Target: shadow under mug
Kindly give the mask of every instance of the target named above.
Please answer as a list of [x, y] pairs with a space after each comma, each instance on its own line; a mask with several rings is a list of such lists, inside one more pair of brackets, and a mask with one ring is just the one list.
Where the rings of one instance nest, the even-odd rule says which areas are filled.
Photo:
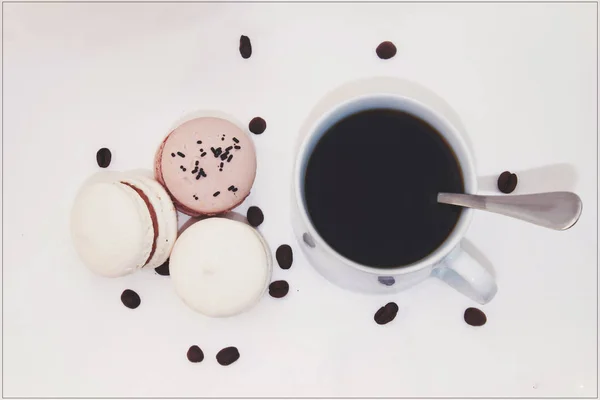
[[462, 250], [460, 244], [467, 231], [474, 211], [468, 208], [463, 210], [455, 227], [446, 240], [435, 250], [417, 262], [396, 268], [377, 268], [359, 264], [337, 253], [317, 232], [308, 214], [304, 197], [304, 177], [308, 161], [317, 143], [325, 132], [334, 124], [347, 116], [361, 111], [378, 108], [396, 109], [412, 114], [426, 121], [442, 135], [453, 150], [458, 160], [463, 176], [465, 192], [473, 194], [477, 192], [477, 179], [472, 158], [460, 120], [448, 104], [428, 89], [411, 82], [390, 78], [373, 78], [347, 84], [333, 91], [323, 98], [312, 111], [302, 128], [294, 171], [293, 188], [292, 222], [295, 234], [307, 258], [320, 274], [336, 285], [347, 289], [370, 293], [389, 293], [398, 291], [416, 284], [429, 277], [437, 277], [465, 295], [482, 304], [489, 302], [495, 295], [497, 287], [493, 276], [471, 256]]

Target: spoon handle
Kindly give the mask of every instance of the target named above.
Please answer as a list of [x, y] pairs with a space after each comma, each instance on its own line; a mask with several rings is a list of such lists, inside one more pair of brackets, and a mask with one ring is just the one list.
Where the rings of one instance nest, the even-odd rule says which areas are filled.
[[577, 194], [570, 192], [550, 192], [526, 195], [500, 196], [487, 196], [449, 193], [438, 193], [438, 203], [455, 205], [493, 212], [522, 220], [545, 227], [557, 230], [565, 230], [573, 226], [579, 218], [582, 211], [582, 202]]

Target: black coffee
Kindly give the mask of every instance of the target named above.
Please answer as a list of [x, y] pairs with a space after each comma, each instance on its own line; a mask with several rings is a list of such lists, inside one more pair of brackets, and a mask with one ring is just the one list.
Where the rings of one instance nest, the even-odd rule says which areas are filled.
[[436, 203], [438, 192], [464, 193], [463, 179], [456, 156], [443, 137], [430, 125], [414, 115], [390, 109], [373, 109], [351, 115], [339, 121], [326, 132], [317, 144], [308, 162], [305, 178], [305, 201], [311, 220], [318, 232], [331, 247], [344, 256], [360, 264], [381, 268], [404, 266], [422, 259], [441, 245], [455, 227], [462, 208]]

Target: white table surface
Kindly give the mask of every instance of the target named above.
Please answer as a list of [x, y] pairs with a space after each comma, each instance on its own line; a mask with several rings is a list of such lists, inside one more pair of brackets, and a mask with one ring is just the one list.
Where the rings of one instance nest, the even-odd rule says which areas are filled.
[[[3, 396], [597, 396], [597, 146], [596, 4], [404, 4], [4, 4], [3, 223]], [[427, 86], [449, 102], [461, 116], [474, 150], [483, 189], [493, 190], [493, 177], [506, 169], [519, 173], [518, 193], [557, 190], [575, 190], [585, 202], [582, 218], [569, 232], [555, 232], [495, 215], [477, 213], [467, 236], [470, 247], [492, 263], [500, 289], [495, 299], [484, 307], [489, 323], [478, 329], [464, 324], [463, 310], [475, 304], [434, 279], [394, 296], [379, 297], [346, 292], [325, 281], [306, 261], [292, 235], [289, 216], [291, 167], [297, 130], [312, 107], [326, 92], [350, 80], [377, 75], [407, 78]], [[253, 193], [238, 210], [259, 204], [267, 216], [260, 230], [273, 248], [288, 242], [295, 250], [295, 263], [288, 272], [275, 267], [273, 279], [288, 279], [292, 288], [286, 299], [265, 298], [249, 313], [231, 319], [211, 319], [192, 312], [177, 298], [169, 280], [149, 270], [119, 279], [96, 278], [77, 260], [68, 235], [68, 213], [79, 183], [98, 169], [94, 154], [103, 145], [114, 151], [111, 169], [151, 168], [155, 149], [174, 122], [188, 113], [205, 109], [222, 110], [245, 122], [260, 115], [269, 123], [265, 133], [254, 137], [260, 163]], [[373, 313], [387, 301], [396, 301], [401, 309], [393, 323], [380, 327], [373, 322]], [[215, 362], [216, 351], [231, 344], [240, 348], [241, 360], [226, 369]], [[394, 40], [399, 53], [390, 61], [378, 60], [373, 51], [382, 40]], [[125, 308], [119, 298], [126, 287], [138, 291], [143, 303], [136, 311]], [[186, 350], [195, 343], [205, 351], [205, 362], [193, 365], [186, 360]], [[250, 36], [254, 54], [246, 61], [238, 53], [239, 35]]]

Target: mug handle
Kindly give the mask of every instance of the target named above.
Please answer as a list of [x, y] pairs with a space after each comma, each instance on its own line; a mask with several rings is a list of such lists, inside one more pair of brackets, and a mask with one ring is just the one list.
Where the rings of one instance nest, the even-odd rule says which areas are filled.
[[485, 304], [493, 299], [497, 291], [497, 286], [494, 277], [478, 262], [458, 245], [442, 262], [440, 266], [433, 271], [434, 276], [440, 279], [461, 293], [481, 304]]

